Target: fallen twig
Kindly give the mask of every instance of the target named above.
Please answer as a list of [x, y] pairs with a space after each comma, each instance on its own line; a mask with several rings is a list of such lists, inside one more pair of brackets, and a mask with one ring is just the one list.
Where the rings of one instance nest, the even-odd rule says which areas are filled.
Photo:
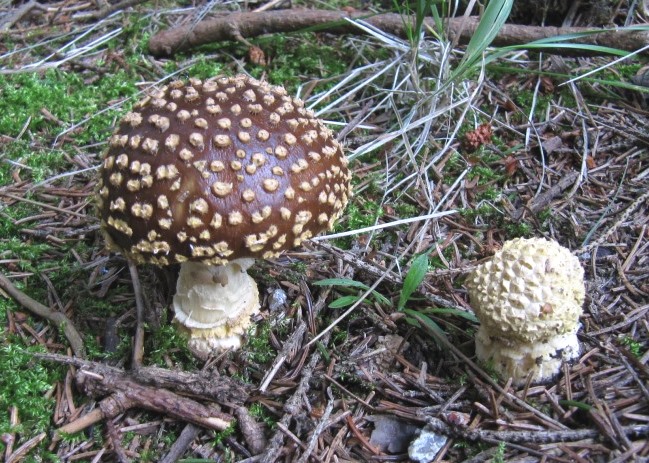
[[0, 32], [5, 32], [9, 30], [13, 25], [20, 21], [34, 10], [46, 11], [46, 8], [37, 1], [31, 0], [20, 7], [16, 9], [10, 14], [4, 17], [0, 23]]
[[253, 455], [261, 454], [265, 449], [267, 445], [267, 440], [264, 434], [264, 429], [250, 414], [246, 407], [240, 406], [235, 409], [235, 416], [237, 419], [237, 423], [247, 445]]
[[193, 440], [199, 435], [201, 428], [190, 423], [188, 423], [183, 429], [177, 440], [176, 440], [160, 463], [173, 463], [177, 462], [187, 449]]
[[183, 429], [177, 440], [176, 440], [160, 463], [173, 463], [177, 462], [187, 449], [193, 440], [199, 435], [201, 428], [190, 423], [188, 423]]
[[179, 395], [167, 390], [142, 385], [125, 375], [115, 374], [100, 375], [80, 368], [76, 376], [77, 383], [90, 397], [103, 397], [108, 396], [99, 402], [99, 408], [58, 429], [58, 433], [75, 433], [98, 421], [108, 418], [112, 418], [132, 408], [140, 408], [156, 412], [210, 429], [223, 430], [227, 428], [233, 420], [232, 416], [219, 411], [209, 406]]
[[[561, 442], [579, 441], [585, 439], [595, 439], [601, 437], [601, 431], [597, 429], [530, 431], [508, 431], [474, 430], [463, 427], [449, 425], [439, 418], [429, 417], [428, 424], [434, 432], [450, 436], [457, 437], [473, 441], [477, 440], [489, 442], [529, 443], [539, 443], [543, 444]], [[622, 429], [626, 436], [633, 437], [645, 436], [649, 431], [649, 425], [633, 425], [629, 426], [623, 426]]]
[[144, 351], [144, 299], [142, 296], [142, 289], [140, 282], [136, 264], [130, 260], [128, 260], [128, 265], [132, 281], [132, 283], [136, 305], [136, 329], [134, 337], [133, 349], [132, 356], [133, 368], [138, 368], [142, 366]]
[[5, 463], [17, 463], [23, 460], [30, 451], [39, 444], [47, 437], [47, 433], [43, 432], [35, 436], [30, 439], [23, 444], [10, 456], [5, 460]]
[[556, 184], [541, 194], [532, 198], [525, 206], [519, 208], [512, 213], [512, 218], [514, 221], [518, 221], [523, 218], [524, 214], [529, 211], [531, 214], [535, 215], [550, 204], [554, 199], [570, 186], [571, 186], [580, 174], [577, 172], [571, 172], [566, 175], [562, 176]]
[[18, 303], [25, 308], [34, 314], [50, 321], [60, 330], [62, 330], [69, 342], [72, 350], [77, 357], [84, 358], [86, 353], [82, 338], [70, 319], [64, 313], [53, 310], [28, 296], [14, 286], [8, 278], [0, 273], [0, 289], [2, 289]]
[[[149, 51], [156, 56], [171, 55], [204, 44], [232, 40], [239, 41], [264, 34], [296, 31], [315, 28], [330, 33], [361, 33], [360, 29], [353, 26], [347, 19], [361, 19], [383, 31], [405, 38], [407, 31], [415, 19], [393, 13], [371, 15], [365, 12], [346, 13], [342, 11], [286, 9], [277, 11], [234, 13], [216, 18], [202, 21], [195, 25], [184, 25], [160, 32], [153, 36], [149, 43]], [[605, 46], [630, 51], [635, 51], [649, 44], [649, 32], [633, 30], [614, 31], [580, 27], [541, 27], [510, 24], [505, 24], [492, 43], [497, 46], [520, 45], [545, 38], [575, 34], [573, 43]], [[479, 22], [479, 17], [448, 18], [446, 26], [451, 39], [457, 39], [459, 43], [466, 43], [474, 34]], [[433, 18], [425, 18], [423, 31], [428, 32], [436, 28]], [[566, 54], [568, 50], [558, 47], [544, 49], [548, 53]], [[582, 49], [571, 51], [584, 54], [589, 52]], [[584, 34], [595, 30], [596, 34]]]
[[118, 368], [99, 363], [57, 354], [45, 353], [39, 353], [34, 356], [40, 359], [74, 366], [97, 375], [129, 380], [141, 385], [145, 385], [160, 390], [164, 389], [173, 391], [180, 394], [203, 400], [207, 400], [231, 406], [241, 405], [248, 399], [252, 386], [240, 382], [225, 376], [221, 376], [208, 372], [193, 373], [181, 371], [174, 371], [156, 367], [144, 367], [128, 372]]

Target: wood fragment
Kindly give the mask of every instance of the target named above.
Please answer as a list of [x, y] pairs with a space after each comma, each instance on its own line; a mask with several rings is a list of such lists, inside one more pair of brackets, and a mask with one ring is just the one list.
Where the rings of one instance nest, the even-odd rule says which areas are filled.
[[47, 435], [44, 431], [28, 440], [16, 449], [5, 461], [5, 463], [17, 463], [23, 460], [29, 452], [44, 440]]
[[251, 416], [246, 407], [240, 406], [235, 409], [234, 414], [237, 419], [237, 423], [247, 445], [253, 455], [262, 453], [267, 446], [267, 440], [265, 436], [263, 426], [259, 423]]
[[[370, 14], [363, 12], [348, 13], [343, 11], [289, 9], [276, 11], [231, 13], [212, 19], [202, 21], [195, 25], [181, 26], [157, 33], [149, 41], [149, 51], [156, 56], [168, 56], [204, 44], [232, 40], [238, 40], [250, 38], [264, 34], [293, 32], [312, 28], [329, 33], [362, 33], [347, 19], [360, 19], [385, 32], [405, 38], [409, 26], [414, 28], [414, 19], [394, 13]], [[577, 35], [573, 43], [602, 45], [629, 51], [636, 51], [649, 43], [649, 34], [645, 31], [605, 31], [592, 35], [583, 35], [594, 28], [570, 27], [542, 27], [505, 24], [495, 38], [493, 44], [497, 46], [519, 45], [546, 38], [551, 38], [560, 35]], [[446, 26], [450, 36], [465, 44], [475, 34], [479, 21], [478, 17], [458, 17], [446, 19]], [[433, 18], [426, 17], [422, 31], [437, 30]], [[547, 49], [543, 52], [561, 54], [566, 52], [565, 48]], [[581, 49], [579, 53], [584, 54], [588, 51]]]
[[129, 459], [125, 452], [125, 450], [122, 445], [122, 438], [120, 433], [116, 427], [111, 419], [107, 419], [105, 423], [107, 430], [107, 434], [109, 438], [112, 448], [118, 462], [121, 463], [130, 463]]
[[333, 410], [334, 404], [333, 395], [330, 387], [328, 387], [327, 392], [329, 399], [326, 407], [320, 419], [318, 424], [313, 431], [309, 440], [309, 442], [304, 451], [296, 463], [307, 463], [317, 444], [321, 434], [327, 427], [329, 418]]
[[128, 371], [100, 363], [75, 358], [57, 354], [39, 353], [33, 356], [39, 359], [75, 366], [85, 371], [87, 375], [94, 374], [99, 379], [104, 376], [120, 379], [127, 379], [141, 385], [153, 388], [170, 390], [182, 395], [219, 403], [230, 406], [242, 405], [249, 397], [252, 390], [252, 386], [225, 376], [218, 376], [210, 372], [190, 372], [170, 370], [157, 367], [142, 367], [136, 370]]
[[[321, 353], [316, 349], [311, 354], [309, 361], [304, 366], [300, 368], [300, 380], [294, 392], [286, 401], [284, 407], [284, 414], [278, 423], [278, 429], [268, 441], [268, 444], [265, 450], [260, 456], [260, 461], [267, 463], [274, 463], [280, 454], [284, 440], [286, 434], [282, 431], [282, 427], [286, 428], [293, 418], [301, 413], [303, 406], [304, 397], [310, 389], [310, 382], [313, 376], [315, 369], [321, 359]], [[330, 290], [321, 291], [316, 302], [312, 308], [313, 317], [317, 318], [320, 313], [326, 305]], [[294, 344], [289, 351], [279, 353], [276, 360], [289, 355], [294, 356], [298, 346]], [[322, 345], [326, 346], [329, 339], [330, 333], [326, 333], [322, 339]], [[319, 461], [321, 460], [313, 455], [311, 457]], [[305, 355], [308, 351], [304, 346]], [[306, 448], [303, 443], [302, 448]]]
[[185, 453], [191, 444], [201, 432], [201, 428], [189, 422], [183, 429], [180, 434], [167, 453], [159, 463], [176, 463]]
[[141, 367], [144, 355], [144, 300], [143, 296], [136, 264], [129, 259], [128, 262], [129, 271], [131, 276], [136, 306], [136, 329], [134, 337], [132, 357], [132, 368], [135, 369]]
[[100, 402], [98, 409], [59, 429], [59, 433], [76, 433], [99, 419], [112, 418], [134, 407], [145, 409], [207, 428], [221, 431], [227, 428], [233, 420], [232, 416], [188, 398], [179, 395], [167, 390], [142, 385], [122, 375], [99, 375], [80, 369], [77, 373], [77, 383], [87, 395], [97, 398], [108, 396]]
[[28, 15], [34, 10], [46, 11], [46, 7], [45, 7], [36, 0], [31, 0], [14, 10], [11, 14], [9, 14], [1, 19], [0, 23], [0, 32], [4, 32], [8, 31], [11, 27]]
[[[481, 430], [472, 430], [449, 425], [441, 419], [433, 417], [429, 417], [428, 423], [432, 430], [441, 434], [465, 439], [473, 441], [524, 443], [528, 444], [535, 443], [542, 444], [579, 441], [586, 439], [596, 439], [602, 436], [599, 429], [560, 430], [553, 431], [551, 430], [545, 431], [503, 431]], [[639, 437], [646, 436], [649, 431], [649, 425], [633, 425], [620, 427], [626, 437]]]
[[562, 176], [557, 183], [544, 192], [531, 199], [527, 205], [518, 209], [512, 213], [512, 219], [515, 221], [521, 220], [526, 212], [529, 211], [532, 215], [536, 214], [546, 207], [559, 195], [565, 190], [572, 185], [579, 176], [579, 172], [570, 172], [569, 174]]

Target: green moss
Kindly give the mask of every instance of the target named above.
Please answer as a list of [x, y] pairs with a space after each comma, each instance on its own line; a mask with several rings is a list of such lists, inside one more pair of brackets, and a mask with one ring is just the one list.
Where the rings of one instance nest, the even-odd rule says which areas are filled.
[[618, 342], [622, 345], [626, 347], [631, 353], [633, 355], [638, 358], [642, 356], [644, 351], [644, 347], [642, 343], [636, 340], [630, 336], [626, 335], [618, 338]]
[[500, 180], [503, 176], [498, 172], [490, 167], [485, 165], [475, 165], [470, 171], [467, 176], [470, 179], [478, 178], [478, 185], [483, 185]]
[[[346, 47], [332, 45], [332, 40], [323, 41], [313, 32], [292, 34], [276, 34], [256, 38], [250, 41], [255, 46], [262, 50], [266, 61], [266, 66], [249, 62], [245, 63], [245, 70], [257, 79], [263, 77], [272, 84], [283, 86], [293, 95], [305, 81], [317, 78], [327, 79], [345, 71], [348, 63], [352, 58], [353, 51]], [[199, 77], [209, 77], [225, 72], [230, 73], [231, 56], [248, 57], [248, 47], [242, 44], [233, 42], [222, 42], [204, 45], [192, 51], [192, 59], [197, 61], [183, 74]], [[168, 64], [165, 70], [170, 71], [176, 70], [176, 65]], [[329, 83], [323, 82], [318, 90], [326, 89]], [[333, 40], [343, 41], [344, 37]]]
[[[53, 137], [65, 128], [86, 118], [91, 117], [83, 131], [76, 134], [76, 142], [86, 143], [104, 139], [110, 131], [111, 122], [117, 111], [108, 112], [97, 116], [98, 112], [108, 107], [109, 102], [129, 97], [137, 92], [134, 82], [125, 75], [124, 71], [119, 71], [113, 74], [105, 74], [91, 83], [85, 82], [83, 74], [54, 70], [48, 70], [44, 74], [26, 73], [7, 75], [0, 75], [0, 132], [16, 138], [24, 127], [28, 133], [41, 132], [42, 136]], [[59, 122], [52, 120], [52, 115]]]
[[264, 423], [268, 428], [273, 429], [275, 428], [277, 420], [262, 404], [258, 403], [254, 403], [249, 406], [248, 413], [258, 421]]
[[478, 193], [477, 198], [479, 200], [485, 200], [492, 201], [496, 200], [501, 196], [501, 192], [496, 188], [492, 186], [491, 186], [484, 189]]
[[268, 81], [274, 84], [285, 86], [292, 93], [305, 81], [305, 77], [329, 78], [345, 71], [352, 56], [347, 56], [351, 51], [345, 51], [347, 47], [334, 47], [328, 39], [327, 43], [321, 41], [316, 33], [306, 33], [291, 35], [277, 34], [255, 40], [254, 44], [262, 49], [268, 62], [268, 66], [250, 65], [250, 73], [257, 78], [266, 73]]
[[503, 231], [506, 239], [511, 239], [519, 237], [528, 237], [533, 234], [534, 228], [530, 223], [525, 221], [515, 222], [510, 221], [508, 217], [505, 217], [494, 205], [487, 203], [483, 203], [478, 206], [473, 208], [461, 209], [460, 214], [468, 221], [473, 222], [478, 220], [483, 224], [487, 224], [491, 230], [499, 229]]
[[534, 228], [531, 224], [525, 221], [518, 222], [511, 222], [505, 223], [503, 227], [505, 232], [506, 239], [523, 238], [530, 237], [533, 233]]
[[144, 350], [146, 363], [162, 367], [167, 367], [167, 358], [171, 360], [173, 363], [183, 365], [184, 369], [191, 370], [197, 368], [197, 361], [188, 349], [188, 337], [180, 332], [175, 325], [163, 325], [159, 330], [153, 331], [148, 331], [145, 337], [145, 343]]
[[225, 73], [223, 64], [200, 54], [194, 64], [183, 73], [185, 75], [201, 79], [206, 79]]
[[504, 442], [500, 442], [498, 445], [497, 449], [493, 456], [492, 461], [494, 463], [504, 463], [505, 459], [505, 455], [506, 445]]
[[346, 217], [346, 223], [345, 227], [348, 229], [356, 229], [368, 227], [374, 225], [379, 217], [384, 214], [382, 207], [374, 200], [368, 199], [350, 203], [345, 213]]
[[[0, 378], [0, 433], [20, 433], [23, 440], [49, 429], [50, 421], [55, 405], [55, 398], [45, 393], [53, 387], [55, 383], [63, 378], [63, 367], [42, 363], [34, 358], [33, 353], [45, 351], [41, 346], [25, 346], [20, 337], [8, 337], [2, 339], [0, 346], [0, 371], [4, 372]], [[8, 309], [13, 311], [12, 302], [0, 301], [0, 318], [5, 326]], [[8, 413], [11, 407], [16, 407], [20, 421], [17, 426], [12, 427], [10, 422]]]
[[413, 204], [408, 203], [404, 201], [393, 205], [395, 213], [396, 213], [397, 217], [401, 218], [405, 218], [416, 217], [422, 213], [421, 208]]
[[263, 365], [275, 358], [276, 352], [270, 344], [271, 327], [269, 323], [264, 322], [254, 327], [253, 328], [247, 340], [246, 353], [249, 361], [257, 365]]
[[213, 446], [216, 447], [223, 445], [226, 439], [233, 436], [236, 431], [236, 422], [234, 419], [227, 428], [222, 431], [216, 432], [213, 441]]

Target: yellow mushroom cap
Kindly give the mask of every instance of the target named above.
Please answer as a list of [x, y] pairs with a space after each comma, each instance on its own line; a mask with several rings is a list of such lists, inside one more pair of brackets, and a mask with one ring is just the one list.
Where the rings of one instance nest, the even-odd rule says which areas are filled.
[[122, 119], [105, 152], [98, 182], [97, 203], [103, 231], [110, 246], [137, 262], [148, 262], [160, 265], [189, 261], [220, 265], [239, 258], [265, 258], [274, 256], [331, 227], [342, 212], [350, 194], [350, 172], [341, 146], [327, 127], [298, 99], [288, 96], [283, 89], [241, 75], [233, 77], [217, 77], [206, 80], [175, 81], [143, 99]]
[[584, 272], [577, 258], [556, 242], [539, 238], [509, 240], [490, 260], [478, 266], [468, 277], [465, 283], [469, 294], [471, 305], [485, 330], [492, 336], [505, 337], [512, 341], [529, 342], [542, 341], [561, 334], [573, 331], [577, 325], [584, 301], [585, 293], [583, 276]]

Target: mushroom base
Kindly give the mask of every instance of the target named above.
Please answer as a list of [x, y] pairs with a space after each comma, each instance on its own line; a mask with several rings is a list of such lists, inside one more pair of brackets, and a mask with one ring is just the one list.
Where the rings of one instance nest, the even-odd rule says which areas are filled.
[[256, 283], [245, 271], [254, 263], [254, 259], [237, 259], [225, 265], [211, 266], [200, 263], [188, 262], [182, 264], [177, 284], [177, 290], [173, 300], [176, 321], [190, 335], [189, 346], [191, 350], [201, 356], [227, 349], [240, 347], [242, 343], [242, 336], [251, 324], [251, 316], [259, 312], [259, 295]]
[[482, 325], [476, 333], [476, 355], [478, 360], [493, 367], [497, 374], [503, 378], [512, 378], [514, 385], [523, 385], [530, 374], [532, 383], [537, 384], [549, 382], [559, 374], [563, 361], [572, 361], [580, 355], [580, 347], [577, 336], [578, 325], [573, 331], [551, 337], [544, 342], [522, 343], [489, 335]]

